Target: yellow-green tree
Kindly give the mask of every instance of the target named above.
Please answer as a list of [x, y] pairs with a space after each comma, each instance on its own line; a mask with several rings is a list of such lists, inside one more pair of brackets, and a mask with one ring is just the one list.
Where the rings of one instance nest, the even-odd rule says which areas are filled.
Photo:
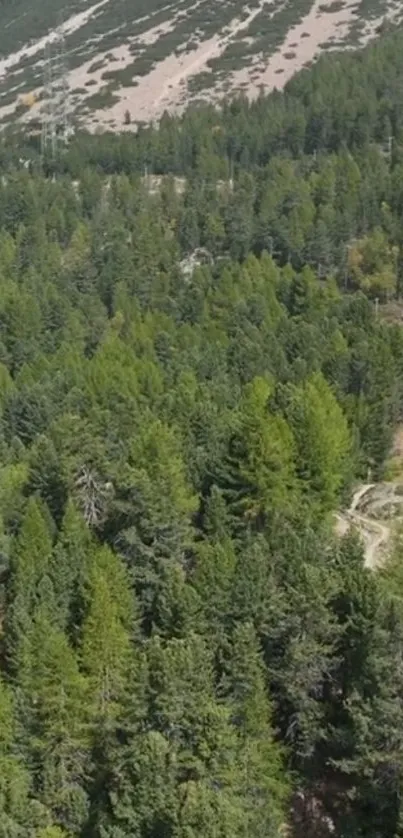
[[352, 474], [352, 449], [350, 433], [345, 415], [330, 387], [321, 373], [316, 373], [300, 385], [290, 390], [291, 395], [287, 414], [296, 444], [296, 463], [299, 480], [306, 498], [319, 510], [325, 512], [335, 508], [343, 487]]
[[351, 279], [354, 285], [367, 292], [372, 296], [378, 296], [383, 299], [389, 299], [396, 292], [398, 255], [398, 247], [390, 243], [386, 234], [382, 229], [378, 228], [361, 239], [353, 241], [348, 250], [348, 268]]

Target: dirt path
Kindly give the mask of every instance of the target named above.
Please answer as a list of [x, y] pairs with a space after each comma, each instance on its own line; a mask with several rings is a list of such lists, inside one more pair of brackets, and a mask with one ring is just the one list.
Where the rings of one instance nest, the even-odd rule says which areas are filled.
[[357, 489], [353, 496], [349, 509], [343, 513], [337, 513], [337, 531], [339, 535], [345, 534], [351, 526], [356, 526], [363, 538], [365, 546], [364, 559], [365, 566], [371, 569], [377, 568], [384, 562], [385, 558], [383, 549], [387, 544], [390, 538], [391, 532], [391, 527], [358, 511], [359, 504], [368, 492], [376, 486], [372, 483], [363, 485]]
[[383, 524], [374, 521], [356, 513], [356, 520], [365, 528], [372, 529], [368, 536], [365, 552], [365, 566], [371, 569], [378, 567], [383, 563], [384, 558], [381, 554], [381, 550], [382, 546], [386, 545], [390, 536], [390, 528]]

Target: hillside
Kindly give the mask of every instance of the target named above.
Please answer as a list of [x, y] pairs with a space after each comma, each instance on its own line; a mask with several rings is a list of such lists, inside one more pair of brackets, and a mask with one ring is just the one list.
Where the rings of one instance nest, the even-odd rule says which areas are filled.
[[399, 838], [403, 821], [403, 544], [401, 528], [403, 489], [403, 334], [400, 299], [403, 293], [403, 30], [399, 28], [357, 52], [325, 56], [276, 94], [190, 109], [130, 134], [77, 132], [59, 157], [41, 155], [39, 139], [30, 132], [4, 132], [0, 161], [0, 838]]
[[80, 123], [93, 131], [96, 127], [133, 130], [138, 122], [159, 119], [165, 110], [178, 112], [194, 100], [217, 101], [222, 95], [241, 91], [254, 98], [260, 91], [282, 87], [295, 72], [309, 65], [323, 50], [342, 49], [361, 46], [377, 34], [385, 19], [397, 22], [403, 14], [398, 0], [248, 0], [195, 0], [178, 0], [168, 3], [163, 0], [102, 0], [94, 4], [86, 0], [70, 2], [68, 8], [59, 0], [52, 2], [19, 0], [2, 3], [2, 27], [0, 35], [0, 121], [4, 124], [16, 118], [24, 120], [40, 118], [46, 42], [53, 42], [57, 26], [64, 36], [68, 85], [70, 93], [68, 107]]

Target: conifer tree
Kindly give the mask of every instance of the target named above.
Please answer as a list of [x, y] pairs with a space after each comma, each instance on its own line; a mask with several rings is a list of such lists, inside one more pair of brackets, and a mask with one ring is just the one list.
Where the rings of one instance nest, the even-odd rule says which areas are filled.
[[164, 642], [156, 636], [148, 643], [147, 725], [141, 727], [126, 745], [126, 754], [119, 774], [120, 782], [112, 796], [113, 814], [103, 834], [108, 836], [123, 834], [152, 836], [156, 832], [183, 838], [188, 835], [200, 836], [220, 834], [224, 836], [243, 835], [246, 824], [245, 802], [240, 796], [242, 768], [237, 758], [237, 736], [230, 722], [229, 711], [214, 697], [212, 664], [205, 643], [198, 635], [189, 635], [186, 639]]
[[197, 500], [188, 483], [178, 435], [174, 429], [159, 421], [145, 416], [137, 436], [130, 442], [128, 459], [122, 472], [117, 479], [117, 497], [113, 507], [115, 520], [111, 524], [112, 530], [119, 524], [119, 546], [130, 566], [143, 612], [144, 626], [148, 632], [153, 623], [161, 625], [160, 609], [164, 607], [160, 602], [164, 576], [170, 573], [169, 564], [184, 563], [186, 551], [190, 549], [192, 542], [191, 516], [197, 510]]
[[11, 690], [1, 678], [0, 683], [0, 834], [1, 838], [23, 838], [30, 826], [30, 777], [22, 757], [17, 756], [15, 744], [17, 730], [14, 704]]
[[[52, 549], [52, 545], [48, 522], [45, 518], [41, 504], [32, 497], [28, 502], [20, 532], [13, 546], [11, 566], [11, 580], [7, 613], [6, 618], [8, 628], [7, 645], [7, 653], [14, 672], [18, 673], [24, 646], [28, 639], [34, 613], [47, 591], [51, 585], [49, 573]], [[50, 607], [54, 606], [53, 594], [50, 590], [51, 601], [45, 604]]]
[[317, 373], [291, 393], [290, 404], [286, 413], [295, 437], [297, 448], [296, 464], [299, 478], [305, 493], [310, 493], [312, 499], [317, 499], [317, 508], [325, 512], [335, 508], [341, 490], [351, 475], [351, 439], [346, 418], [330, 388], [322, 375]]
[[240, 793], [243, 798], [247, 816], [247, 830], [252, 834], [277, 835], [280, 826], [285, 822], [288, 791], [288, 781], [284, 766], [282, 748], [275, 742], [272, 724], [272, 713], [268, 697], [264, 666], [259, 651], [256, 634], [252, 624], [239, 623], [233, 632], [230, 657], [227, 670], [222, 687], [227, 697], [232, 715], [232, 721], [238, 733], [238, 759], [244, 770]]
[[85, 679], [80, 673], [75, 655], [62, 631], [54, 626], [51, 613], [46, 605], [42, 604], [35, 609], [29, 635], [25, 640], [18, 673], [21, 710], [24, 714], [25, 740], [24, 747], [35, 778], [35, 791], [42, 803], [50, 811], [55, 822], [73, 832], [78, 830], [85, 821], [88, 805], [85, 789], [86, 773], [88, 769], [89, 745], [87, 731], [86, 708], [88, 704], [88, 689]]
[[[82, 632], [81, 659], [83, 670], [87, 674], [91, 697], [91, 715], [94, 724], [108, 727], [114, 723], [119, 712], [119, 703], [125, 692], [132, 662], [130, 633], [132, 614], [126, 611], [126, 604], [129, 598], [129, 588], [124, 593], [124, 602], [118, 600], [120, 583], [116, 586], [112, 566], [106, 574], [102, 567], [93, 567], [88, 593], [88, 611], [83, 623]], [[118, 560], [109, 552], [111, 563], [117, 564]]]
[[79, 636], [84, 615], [85, 586], [91, 564], [95, 546], [92, 535], [82, 516], [75, 506], [72, 500], [68, 500], [66, 509], [58, 539], [52, 555], [51, 566], [51, 576], [62, 627], [76, 640]]
[[244, 526], [249, 524], [259, 530], [276, 523], [279, 516], [290, 513], [297, 498], [297, 487], [294, 463], [294, 440], [290, 429], [283, 417], [271, 415], [268, 404], [271, 391], [269, 383], [264, 378], [256, 378], [246, 387], [239, 410], [233, 418], [233, 432], [225, 465], [219, 476], [219, 483], [229, 504], [231, 512], [243, 521]]

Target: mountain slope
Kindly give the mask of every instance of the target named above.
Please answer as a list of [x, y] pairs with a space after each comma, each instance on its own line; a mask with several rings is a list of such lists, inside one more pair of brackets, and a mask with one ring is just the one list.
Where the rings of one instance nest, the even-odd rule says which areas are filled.
[[261, 89], [281, 88], [292, 74], [308, 64], [324, 49], [344, 48], [363, 44], [376, 33], [385, 18], [397, 22], [402, 12], [396, 0], [251, 0], [227, 0], [218, 4], [213, 0], [152, 0], [146, 1], [108, 0], [72, 2], [67, 13], [60, 0], [51, 4], [21, 0], [17, 3], [2, 3], [3, 26], [0, 36], [0, 121], [4, 123], [16, 118], [38, 118], [42, 105], [46, 44], [54, 42], [58, 26], [64, 38], [70, 108], [87, 127], [103, 126], [132, 128], [137, 122], [158, 119], [166, 109], [178, 111], [195, 99], [216, 100], [226, 93], [240, 90], [255, 97]]

